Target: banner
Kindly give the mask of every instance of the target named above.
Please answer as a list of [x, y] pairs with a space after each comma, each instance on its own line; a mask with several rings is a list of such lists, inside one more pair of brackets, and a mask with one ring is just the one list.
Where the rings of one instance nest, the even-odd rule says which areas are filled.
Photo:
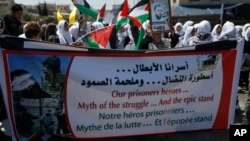
[[11, 39], [12, 43], [8, 43], [8, 39], [2, 38], [1, 58], [1, 85], [7, 107], [12, 130], [12, 137], [18, 140], [28, 140], [45, 134], [63, 136], [78, 139], [85, 139], [129, 136], [179, 132], [184, 131], [207, 130], [227, 129], [233, 122], [240, 68], [242, 59], [242, 52], [243, 42], [227, 41], [179, 49], [172, 49], [165, 51], [119, 51], [98, 49], [78, 48], [60, 45], [22, 40], [20, 44], [10, 45], [17, 40]]

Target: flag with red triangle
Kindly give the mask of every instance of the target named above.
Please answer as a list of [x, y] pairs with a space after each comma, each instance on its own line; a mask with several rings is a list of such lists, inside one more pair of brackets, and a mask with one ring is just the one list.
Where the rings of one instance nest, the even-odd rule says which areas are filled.
[[129, 16], [135, 17], [142, 23], [148, 20], [149, 16], [149, 5], [148, 0], [142, 0], [140, 1], [132, 8], [131, 9], [129, 12]]
[[129, 12], [128, 1], [126, 0], [124, 0], [123, 4], [121, 6], [118, 10], [118, 12], [114, 18], [112, 23], [115, 24], [116, 24], [116, 30], [120, 29], [121, 27], [128, 23], [128, 19], [127, 17]]
[[145, 33], [145, 32], [142, 25], [141, 21], [135, 17], [131, 16], [128, 16], [130, 21], [130, 24], [133, 24], [136, 28], [137, 26], [137, 28], [139, 31], [138, 38], [137, 36], [138, 39], [135, 45], [134, 51], [135, 50], [139, 50], [140, 45], [144, 37]]
[[106, 2], [101, 9], [98, 15], [97, 20], [97, 21], [102, 22], [103, 22], [106, 11]]
[[82, 40], [87, 42], [90, 47], [95, 48], [110, 48], [110, 38], [114, 29], [115, 25], [111, 25], [106, 27], [105, 27], [94, 31], [87, 34], [82, 37]]

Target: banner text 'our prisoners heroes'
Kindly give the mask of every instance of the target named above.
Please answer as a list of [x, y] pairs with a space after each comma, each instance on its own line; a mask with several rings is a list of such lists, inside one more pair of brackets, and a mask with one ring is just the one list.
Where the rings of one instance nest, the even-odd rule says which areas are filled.
[[[198, 96], [185, 87], [181, 87], [172, 88], [168, 85], [174, 84], [177, 85], [185, 83], [196, 83], [195, 85], [201, 82], [210, 81], [214, 78], [214, 71], [193, 72], [193, 69], [197, 70], [197, 66], [193, 68], [193, 61], [183, 61], [177, 65], [179, 63], [156, 63], [151, 61], [150, 63], [137, 63], [133, 66], [126, 69], [117, 68], [109, 69], [107, 70], [112, 72], [112, 75], [104, 75], [111, 77], [101, 80], [99, 76], [91, 79], [85, 79], [86, 78], [92, 78], [87, 75], [83, 79], [79, 79], [80, 83], [79, 87], [82, 87], [93, 95], [91, 91], [95, 89], [95, 87], [99, 89], [105, 87], [115, 86], [119, 89], [114, 90], [110, 87], [108, 94], [104, 99], [100, 96], [101, 101], [96, 99], [90, 100], [79, 100], [79, 102], [74, 102], [80, 113], [91, 111], [99, 110], [93, 118], [96, 118], [103, 121], [113, 119], [119, 120], [120, 119], [145, 118], [147, 119], [153, 117], [155, 118], [161, 115], [194, 113], [195, 111], [190, 106], [186, 107], [185, 105], [192, 105], [192, 103], [203, 102], [212, 102], [215, 98], [214, 93], [209, 93], [202, 95], [198, 95]], [[121, 86], [133, 86], [134, 90], [126, 89], [120, 90]], [[158, 80], [153, 80], [147, 75], [156, 76], [163, 75], [163, 77], [157, 77]], [[144, 90], [148, 85], [151, 89]], [[155, 86], [155, 89], [152, 89], [151, 85]], [[137, 77], [146, 76], [142, 79]], [[122, 75], [128, 73], [130, 73], [130, 75]], [[152, 110], [156, 108], [161, 110]], [[117, 110], [122, 111], [124, 112], [117, 112]], [[144, 74], [142, 76], [138, 73]], [[127, 76], [131, 78], [126, 79]], [[98, 99], [99, 95], [96, 95]], [[133, 112], [127, 112], [129, 110]]]

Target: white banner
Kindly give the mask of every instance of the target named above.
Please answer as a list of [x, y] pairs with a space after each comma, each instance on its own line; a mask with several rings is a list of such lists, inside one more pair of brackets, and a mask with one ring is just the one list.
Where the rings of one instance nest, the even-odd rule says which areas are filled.
[[0, 54], [1, 70], [0, 77], [6, 79], [1, 79], [1, 86], [6, 104], [10, 121], [13, 140], [35, 140], [44, 138], [44, 134], [64, 136], [79, 139], [100, 138], [169, 133], [185, 131], [226, 129], [233, 123], [234, 113], [239, 75], [242, 56], [243, 42], [239, 42], [237, 49], [209, 51], [172, 50], [155, 52], [137, 52], [97, 50], [91, 51], [74, 48], [71, 51], [57, 45], [35, 42], [25, 42], [22, 50], [10, 49], [2, 49]]

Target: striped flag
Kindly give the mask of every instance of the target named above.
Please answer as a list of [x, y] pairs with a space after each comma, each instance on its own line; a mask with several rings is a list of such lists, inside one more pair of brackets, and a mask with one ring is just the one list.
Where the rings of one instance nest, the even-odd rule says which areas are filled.
[[97, 21], [102, 22], [103, 22], [106, 11], [106, 2], [101, 9], [98, 15], [97, 20]]
[[108, 26], [94, 31], [89, 33], [86, 35], [82, 37], [83, 42], [84, 41], [87, 41], [88, 45], [93, 48], [110, 48], [110, 39], [115, 26], [114, 24], [109, 26]]
[[135, 17], [129, 16], [130, 23], [137, 27], [138, 31], [139, 29], [138, 39], [136, 43], [136, 45], [134, 49], [135, 50], [139, 50], [140, 45], [144, 37], [145, 33], [145, 32], [142, 25], [141, 21]]
[[127, 17], [129, 12], [128, 1], [126, 0], [124, 0], [123, 4], [121, 6], [118, 11], [118, 13], [117, 13], [115, 18], [114, 19], [112, 23], [115, 24], [116, 24], [116, 30], [118, 30], [123, 26], [128, 23], [128, 19]]
[[95, 21], [97, 17], [97, 13], [96, 10], [93, 9], [86, 0], [72, 0], [73, 3], [76, 8], [83, 14], [87, 15], [91, 17], [92, 17]]
[[135, 17], [142, 23], [148, 20], [149, 16], [149, 5], [148, 0], [142, 0], [140, 1], [132, 8], [131, 9], [129, 12], [129, 16]]

